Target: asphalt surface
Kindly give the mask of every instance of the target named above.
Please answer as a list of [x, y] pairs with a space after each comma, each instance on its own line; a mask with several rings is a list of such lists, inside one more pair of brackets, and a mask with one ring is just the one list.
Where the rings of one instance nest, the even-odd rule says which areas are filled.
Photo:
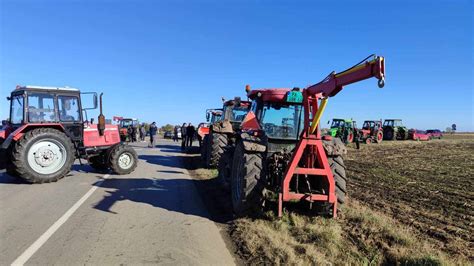
[[170, 141], [160, 140], [154, 149], [147, 148], [145, 142], [133, 145], [139, 155], [139, 163], [137, 169], [131, 175], [119, 176], [96, 172], [86, 165], [75, 164], [70, 175], [55, 183], [34, 185], [25, 184], [7, 175], [4, 171], [0, 172], [0, 265], [16, 263], [47, 265], [78, 265], [91, 264], [96, 265], [127, 264], [229, 265], [236, 264], [218, 227], [211, 219], [192, 179], [184, 167], [179, 146]]

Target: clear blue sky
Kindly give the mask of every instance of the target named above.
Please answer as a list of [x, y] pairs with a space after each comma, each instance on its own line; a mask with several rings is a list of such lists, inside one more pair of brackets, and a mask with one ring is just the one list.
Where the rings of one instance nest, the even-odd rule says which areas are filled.
[[407, 126], [417, 128], [445, 128], [453, 123], [458, 124], [458, 130], [474, 130], [473, 111], [473, 1], [369, 1], [354, 1], [350, 4], [309, 1], [128, 1], [34, 1], [0, 0], [0, 115], [2, 119], [8, 116], [8, 107], [5, 98], [16, 85], [72, 86], [87, 91], [105, 92], [105, 116], [110, 118], [114, 115], [138, 118], [142, 121], [155, 121], [160, 125], [166, 123], [199, 122], [205, 119], [204, 109], [219, 106], [223, 97], [245, 96], [244, 88], [247, 83], [254, 87], [301, 87], [318, 82], [333, 70], [343, 70], [370, 54], [375, 53], [386, 57], [387, 77], [385, 89], [379, 89], [374, 79], [350, 86], [329, 101], [324, 120], [334, 117], [353, 118], [361, 122], [365, 119], [402, 118]]

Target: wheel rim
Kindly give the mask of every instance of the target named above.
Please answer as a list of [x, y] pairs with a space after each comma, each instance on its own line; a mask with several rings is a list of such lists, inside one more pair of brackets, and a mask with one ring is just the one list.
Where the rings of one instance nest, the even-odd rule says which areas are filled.
[[66, 163], [67, 157], [65, 146], [60, 142], [56, 140], [52, 139], [43, 139], [33, 144], [28, 151], [27, 160], [30, 167], [34, 171], [40, 174], [46, 175], [55, 173], [62, 169]]
[[121, 154], [118, 159], [118, 164], [120, 168], [124, 169], [128, 169], [132, 167], [134, 159], [133, 158], [132, 154], [128, 152], [125, 152]]
[[377, 141], [381, 141], [383, 137], [382, 134], [383, 133], [378, 133], [377, 139], [379, 140]]

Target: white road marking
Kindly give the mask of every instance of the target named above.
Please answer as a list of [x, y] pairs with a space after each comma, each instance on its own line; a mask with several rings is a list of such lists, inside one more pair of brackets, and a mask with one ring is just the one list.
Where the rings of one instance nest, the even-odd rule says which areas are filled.
[[23, 265], [37, 252], [56, 231], [72, 216], [75, 212], [94, 192], [110, 175], [106, 173], [101, 181], [100, 181], [95, 185], [64, 214], [45, 232], [30, 246], [14, 261], [13, 261], [11, 265]]

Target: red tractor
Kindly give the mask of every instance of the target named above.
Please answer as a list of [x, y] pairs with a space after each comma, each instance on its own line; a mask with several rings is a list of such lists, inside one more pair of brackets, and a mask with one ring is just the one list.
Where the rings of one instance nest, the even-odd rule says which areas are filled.
[[197, 136], [201, 150], [201, 155], [204, 160], [205, 156], [205, 151], [203, 143], [204, 140], [209, 133], [210, 129], [210, 125], [218, 121], [222, 115], [222, 109], [207, 109], [206, 112], [206, 122], [204, 123], [200, 123], [197, 130]]
[[210, 125], [210, 129], [203, 142], [204, 155], [206, 167], [217, 167], [222, 156], [226, 150], [233, 147], [236, 134], [240, 129], [240, 124], [250, 108], [250, 101], [241, 101], [240, 97], [236, 97], [232, 100], [228, 100], [223, 103], [222, 117]]
[[360, 128], [359, 133], [359, 135], [361, 142], [365, 142], [367, 144], [373, 143], [373, 142], [377, 143], [381, 143], [383, 139], [383, 130], [382, 121], [380, 120], [365, 120], [361, 130]]
[[64, 177], [70, 170], [75, 159], [86, 159], [94, 169], [103, 170], [110, 168], [117, 174], [129, 174], [136, 168], [138, 159], [135, 150], [129, 146], [121, 143], [118, 129], [116, 125], [106, 124], [102, 111], [102, 93], [100, 97], [100, 113], [97, 124], [93, 124], [82, 117], [87, 109], [97, 109], [97, 93], [83, 93], [93, 95], [93, 107], [83, 108], [81, 101], [81, 94], [78, 89], [34, 86], [17, 86], [8, 99], [10, 103], [10, 117], [6, 125], [0, 132], [0, 158], [2, 158], [1, 169], [6, 168], [8, 173], [31, 183], [45, 183], [54, 182]]
[[[139, 121], [137, 119], [129, 118], [121, 118], [119, 122], [119, 128], [120, 138], [123, 142], [127, 141], [129, 142], [133, 140], [131, 139], [130, 138], [130, 134], [131, 128], [133, 128], [137, 129], [139, 125]], [[135, 134], [137, 134], [139, 130], [135, 130]]]
[[347, 179], [342, 155], [346, 153], [346, 148], [340, 139], [329, 136], [322, 137], [319, 128], [319, 122], [329, 97], [335, 96], [344, 86], [373, 77], [379, 78], [379, 88], [384, 86], [385, 66], [383, 57], [373, 56], [372, 60], [365, 59], [353, 67], [340, 73], [333, 72], [320, 82], [304, 89], [261, 89], [248, 91], [248, 96], [252, 101], [251, 109], [243, 120], [241, 127], [241, 134], [237, 137], [231, 172], [231, 191], [233, 210], [238, 215], [246, 214], [262, 205], [264, 191], [278, 196], [278, 216], [282, 216], [283, 202], [296, 201], [308, 201], [311, 206], [316, 202], [333, 217], [337, 215], [338, 204], [345, 203], [347, 188]]

